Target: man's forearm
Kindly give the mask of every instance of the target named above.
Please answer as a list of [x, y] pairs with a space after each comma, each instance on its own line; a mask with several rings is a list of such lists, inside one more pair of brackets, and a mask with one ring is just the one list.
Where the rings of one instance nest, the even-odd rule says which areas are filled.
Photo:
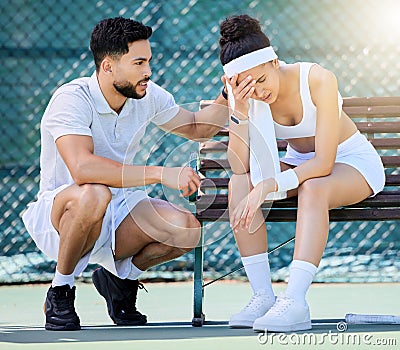
[[195, 113], [195, 119], [196, 131], [197, 139], [209, 138], [215, 135], [219, 131], [227, 124], [229, 113], [227, 100], [221, 95], [219, 95], [216, 100], [214, 100], [212, 104], [206, 107], [200, 111]]
[[103, 184], [112, 187], [120, 188], [123, 187], [137, 187], [161, 182], [162, 168], [161, 166], [152, 166], [130, 165], [123, 164], [103, 157], [94, 156], [88, 159], [71, 171], [74, 181], [79, 185], [91, 183]]

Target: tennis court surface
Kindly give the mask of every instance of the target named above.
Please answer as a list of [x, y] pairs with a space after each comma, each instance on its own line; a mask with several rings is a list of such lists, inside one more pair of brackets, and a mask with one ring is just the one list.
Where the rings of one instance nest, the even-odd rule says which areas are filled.
[[[0, 349], [136, 349], [268, 349], [309, 349], [313, 348], [334, 349], [350, 348], [355, 349], [373, 349], [377, 348], [398, 349], [400, 345], [400, 325], [345, 325], [346, 330], [340, 332], [337, 328], [339, 322], [343, 321], [346, 313], [379, 314], [400, 315], [400, 283], [391, 283], [313, 284], [308, 295], [313, 323], [313, 330], [301, 333], [271, 334], [255, 333], [249, 329], [229, 329], [227, 322], [230, 315], [245, 305], [251, 295], [250, 284], [234, 281], [217, 282], [205, 289], [205, 309], [207, 324], [201, 328], [191, 327], [192, 307], [192, 282], [146, 283], [147, 292], [140, 291], [138, 299], [138, 309], [148, 316], [149, 324], [142, 327], [122, 327], [114, 326], [108, 317], [105, 304], [94, 288], [92, 284], [78, 283], [76, 306], [83, 327], [81, 331], [73, 332], [52, 332], [44, 330], [43, 300], [49, 285], [42, 284], [32, 285], [0, 286]], [[274, 290], [278, 294], [284, 290], [286, 284], [274, 284]]]

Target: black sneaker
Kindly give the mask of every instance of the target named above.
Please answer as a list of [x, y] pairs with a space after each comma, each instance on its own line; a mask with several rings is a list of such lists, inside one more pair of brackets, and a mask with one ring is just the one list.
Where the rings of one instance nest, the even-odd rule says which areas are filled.
[[72, 289], [69, 285], [64, 285], [49, 288], [45, 302], [45, 309], [46, 319], [45, 328], [46, 330], [69, 331], [80, 330], [80, 320], [74, 308], [75, 292], [75, 285]]
[[121, 279], [109, 272], [105, 268], [101, 267], [93, 271], [92, 278], [95, 287], [100, 294], [105, 298], [107, 305], [109, 315], [115, 324], [120, 325], [143, 325], [147, 323], [147, 317], [136, 310], [136, 303], [137, 293], [139, 288], [145, 288], [137, 280]]

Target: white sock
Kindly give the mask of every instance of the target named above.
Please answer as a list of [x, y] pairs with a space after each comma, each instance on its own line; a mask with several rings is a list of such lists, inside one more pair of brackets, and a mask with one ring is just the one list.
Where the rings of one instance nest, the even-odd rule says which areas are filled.
[[138, 268], [132, 263], [131, 264], [131, 269], [127, 277], [127, 279], [133, 280], [137, 280], [138, 278], [144, 271], [143, 271]]
[[288, 285], [284, 295], [286, 295], [305, 304], [306, 304], [305, 296], [308, 290], [317, 271], [317, 267], [313, 264], [305, 261], [297, 260], [293, 260], [290, 267], [290, 271]]
[[272, 288], [269, 263], [268, 256], [267, 252], [246, 257], [242, 257], [242, 261], [249, 281], [254, 293], [255, 293], [261, 290], [266, 290], [267, 294], [274, 298], [274, 293]]
[[57, 268], [52, 282], [52, 287], [61, 286], [68, 284], [71, 288], [74, 286], [74, 273], [68, 275], [64, 275], [59, 272]]

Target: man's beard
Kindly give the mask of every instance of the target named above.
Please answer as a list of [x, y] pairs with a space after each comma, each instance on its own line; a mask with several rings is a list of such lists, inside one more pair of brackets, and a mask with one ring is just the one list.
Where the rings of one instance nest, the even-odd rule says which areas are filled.
[[146, 91], [144, 91], [143, 95], [141, 95], [136, 92], [136, 88], [140, 83], [149, 81], [149, 79], [144, 79], [140, 81], [135, 86], [131, 83], [126, 81], [124, 82], [114, 82], [113, 85], [116, 90], [125, 97], [135, 99], [141, 99], [146, 95]]

